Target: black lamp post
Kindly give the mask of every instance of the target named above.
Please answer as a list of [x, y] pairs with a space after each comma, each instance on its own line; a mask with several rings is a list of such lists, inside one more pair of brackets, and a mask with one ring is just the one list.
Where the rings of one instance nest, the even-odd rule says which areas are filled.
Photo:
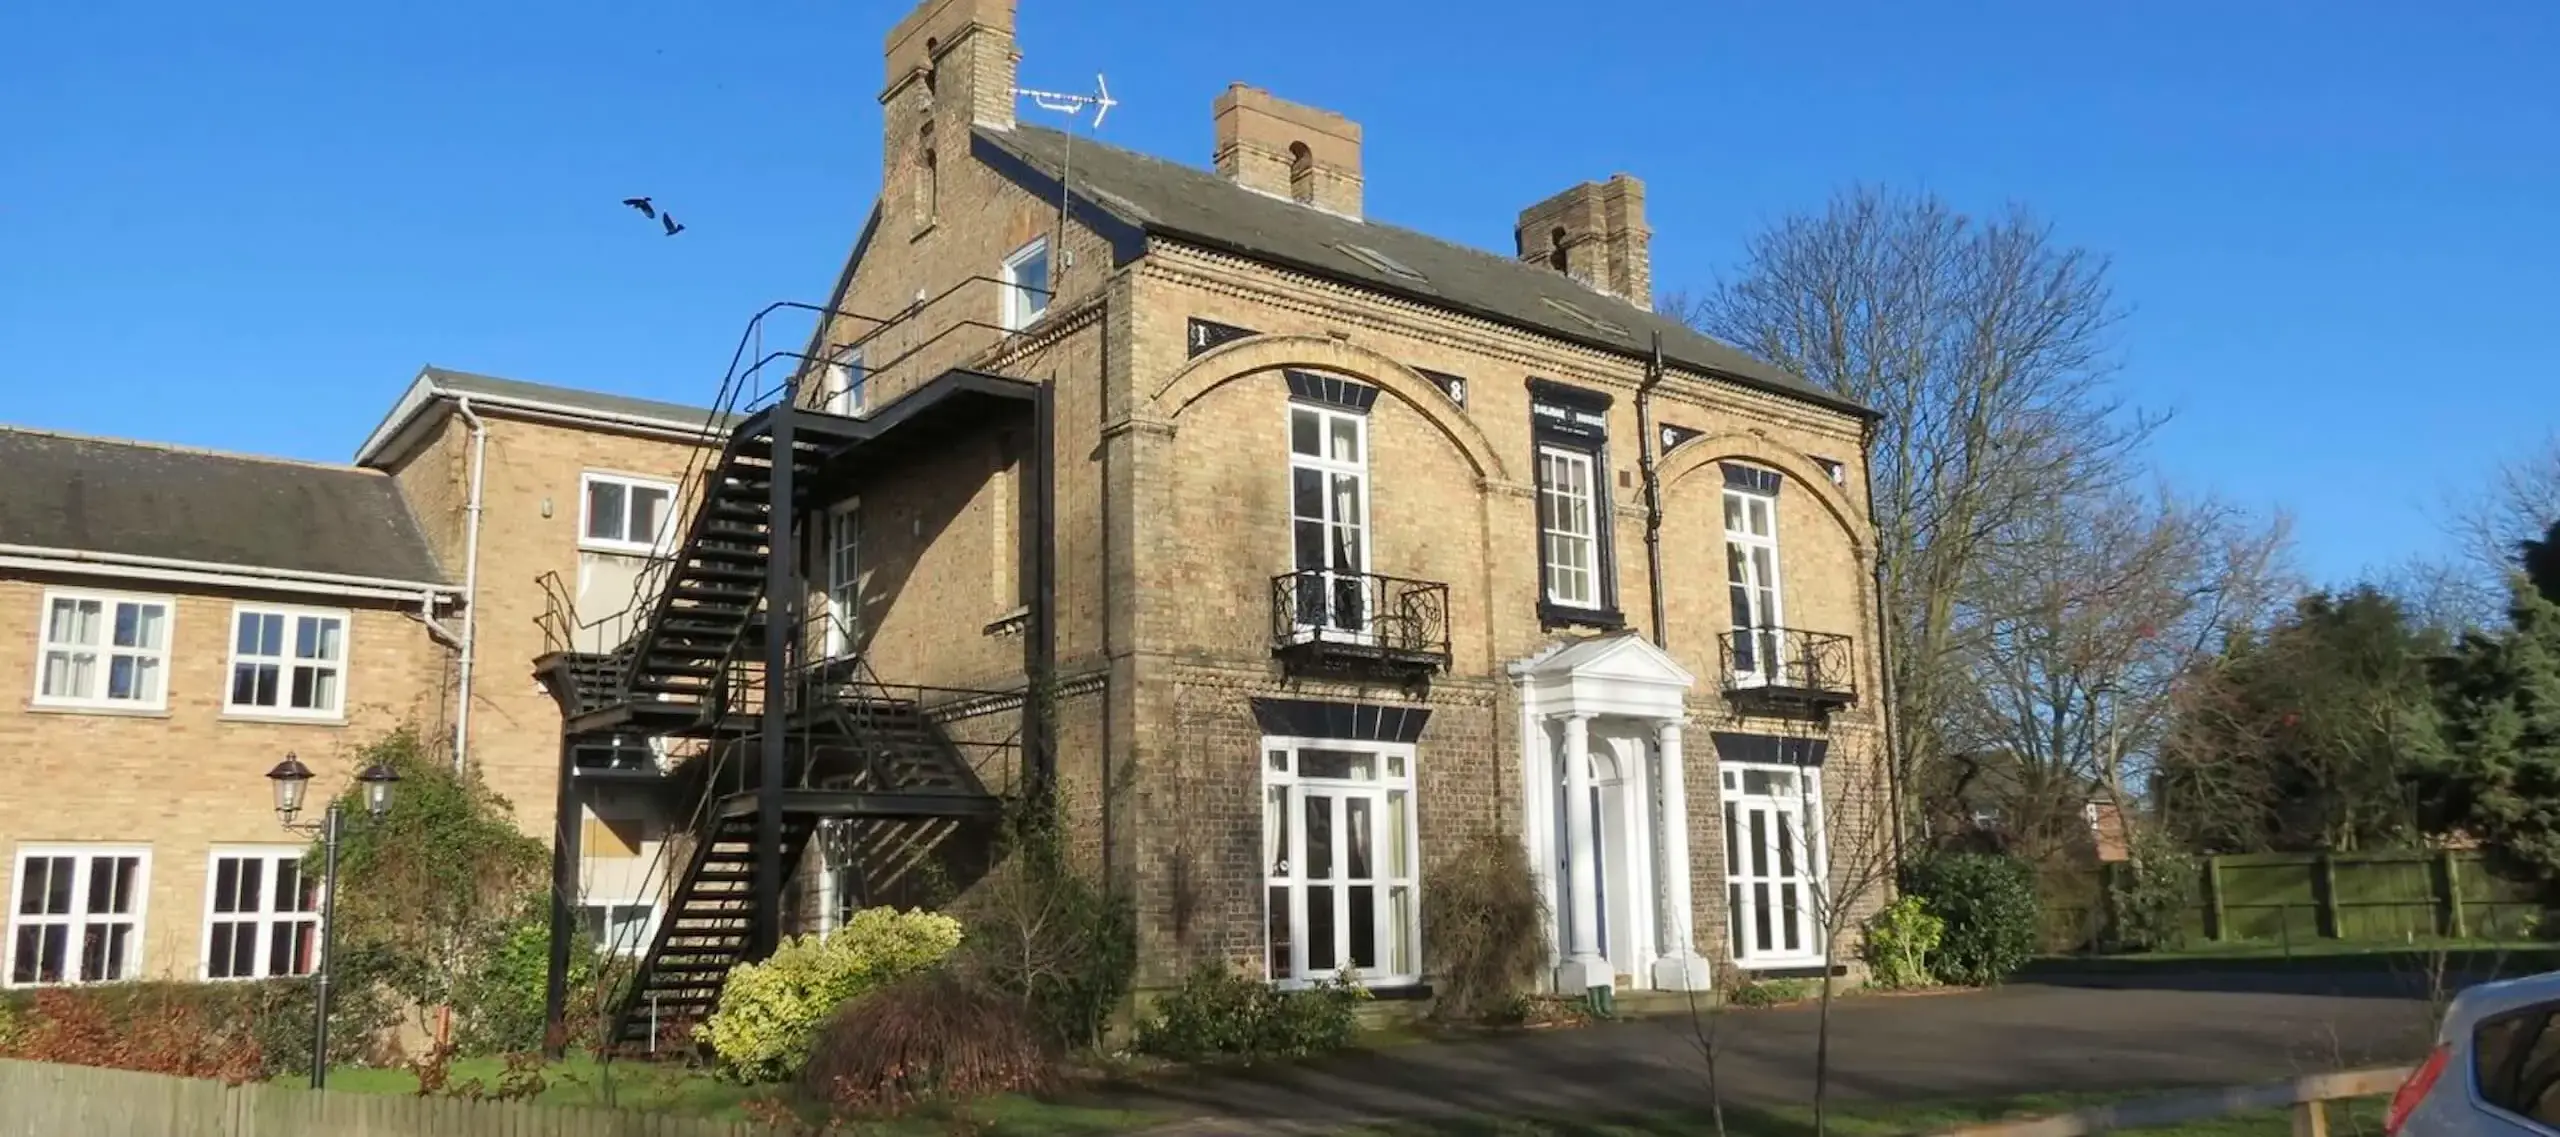
[[[342, 808], [337, 798], [329, 801], [319, 825], [297, 824], [295, 818], [302, 808], [312, 771], [291, 752], [266, 775], [271, 781], [276, 811], [285, 830], [321, 839], [324, 852], [324, 872], [322, 884], [321, 951], [314, 977], [315, 1011], [315, 1039], [310, 1083], [312, 1090], [324, 1089], [328, 1071], [329, 1017], [335, 934], [334, 903], [337, 890], [338, 851], [342, 827]], [[367, 815], [378, 818], [388, 811], [398, 774], [378, 760], [357, 775]]]

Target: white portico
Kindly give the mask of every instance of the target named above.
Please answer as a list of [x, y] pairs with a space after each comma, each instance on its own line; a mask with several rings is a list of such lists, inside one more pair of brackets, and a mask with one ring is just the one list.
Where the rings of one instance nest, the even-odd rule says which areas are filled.
[[1569, 993], [1615, 985], [1622, 974], [1635, 989], [1700, 990], [1709, 987], [1709, 965], [1695, 950], [1689, 843], [1693, 831], [1688, 807], [1683, 749], [1684, 696], [1695, 680], [1668, 655], [1634, 633], [1623, 633], [1562, 643], [1509, 667], [1520, 688], [1523, 744], [1519, 769], [1525, 804], [1524, 842], [1553, 915], [1554, 990]]

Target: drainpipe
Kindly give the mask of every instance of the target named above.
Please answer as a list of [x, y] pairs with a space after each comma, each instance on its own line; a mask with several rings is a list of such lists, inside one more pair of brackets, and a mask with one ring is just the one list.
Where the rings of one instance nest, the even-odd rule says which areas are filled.
[[1869, 524], [1872, 600], [1875, 610], [1876, 639], [1874, 653], [1878, 667], [1878, 718], [1886, 768], [1887, 787], [1892, 811], [1892, 852], [1897, 872], [1907, 861], [1908, 813], [1898, 734], [1900, 726], [1895, 700], [1891, 631], [1887, 606], [1893, 601], [1886, 590], [1885, 554], [1874, 496], [1872, 451], [1877, 422], [1871, 418], [1861, 432], [1861, 481]]
[[464, 606], [461, 624], [458, 667], [458, 697], [453, 730], [453, 759], [456, 775], [467, 774], [468, 728], [473, 692], [476, 637], [478, 547], [483, 508], [486, 443], [486, 427], [466, 396], [457, 398], [457, 412], [472, 430], [473, 448], [469, 478], [469, 496], [466, 511]]
[[1640, 437], [1639, 454], [1645, 494], [1647, 562], [1653, 643], [1667, 651], [1666, 618], [1660, 532], [1662, 517], [1657, 455], [1658, 442], [1651, 413], [1651, 399], [1665, 376], [1660, 334], [1657, 330], [1652, 337], [1652, 349], [1644, 379], [1637, 392], [1636, 403]]

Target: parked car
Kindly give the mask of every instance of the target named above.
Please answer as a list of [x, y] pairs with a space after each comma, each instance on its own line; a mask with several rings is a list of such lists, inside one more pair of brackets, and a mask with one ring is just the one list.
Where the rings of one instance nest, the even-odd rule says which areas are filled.
[[2394, 1094], [2385, 1120], [2388, 1137], [2549, 1137], [2560, 1130], [2560, 971], [2477, 985], [2461, 991], [2448, 1006], [2431, 1052]]

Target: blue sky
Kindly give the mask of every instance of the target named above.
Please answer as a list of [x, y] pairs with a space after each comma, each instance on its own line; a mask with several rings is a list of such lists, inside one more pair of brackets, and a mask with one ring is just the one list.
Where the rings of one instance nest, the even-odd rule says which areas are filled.
[[[2560, 424], [2559, 371], [2544, 344], [2560, 282], [2560, 9], [2536, 0], [2420, 6], [2369, 2], [2096, 4], [2031, 2], [1539, 5], [1513, 0], [1303, 0], [1287, 5], [1022, 0], [1023, 85], [1078, 90], [1103, 71], [1121, 100], [1102, 136], [1117, 144], [1205, 165], [1211, 97], [1237, 79], [1345, 113], [1364, 124], [1369, 214], [1473, 244], [1505, 248], [1516, 210], [1572, 182], [1622, 169], [1647, 179], [1658, 285], [1707, 286], [1752, 230], [1856, 180], [1931, 189], [1970, 210], [2023, 201], [2056, 223], [2059, 238], [2109, 254], [2131, 317], [2121, 328], [2124, 397], [2174, 416], [2154, 452], [2174, 482], [2294, 513], [2307, 568], [2334, 579], [2440, 548], [2434, 509]], [[461, 0], [431, 5], [92, 1], [11, 5], [0, 17], [0, 422], [343, 461], [422, 362], [679, 400], [708, 399], [746, 315], [774, 298], [821, 299], [877, 189], [880, 42], [905, 0]], [[617, 201], [650, 193], [692, 228], [670, 241]]]

